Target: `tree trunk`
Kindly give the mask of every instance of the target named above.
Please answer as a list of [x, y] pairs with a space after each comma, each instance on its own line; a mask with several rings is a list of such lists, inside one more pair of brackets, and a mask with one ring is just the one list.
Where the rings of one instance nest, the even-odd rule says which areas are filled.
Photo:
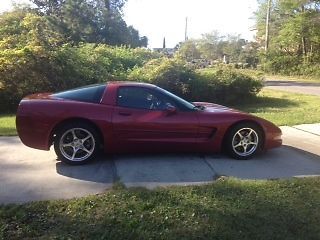
[[[306, 29], [302, 29], [302, 44], [303, 60], [305, 64], [307, 61], [307, 52], [306, 41], [305, 32], [304, 34], [305, 30]], [[303, 13], [305, 12], [305, 8], [303, 4], [301, 7], [302, 14]]]
[[303, 35], [302, 40], [302, 47], [303, 57], [306, 57], [307, 53], [306, 44], [306, 39]]

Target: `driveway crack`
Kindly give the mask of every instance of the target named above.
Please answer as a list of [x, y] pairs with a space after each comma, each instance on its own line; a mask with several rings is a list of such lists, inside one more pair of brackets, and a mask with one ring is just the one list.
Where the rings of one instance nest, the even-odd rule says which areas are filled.
[[115, 162], [115, 158], [113, 154], [110, 159], [111, 163], [111, 170], [112, 174], [113, 178], [112, 176], [113, 183], [121, 181], [120, 180], [120, 178], [118, 174], [117, 169]]
[[200, 157], [203, 161], [209, 168], [213, 173], [213, 179], [215, 179], [218, 174], [207, 160], [205, 155], [200, 155]]

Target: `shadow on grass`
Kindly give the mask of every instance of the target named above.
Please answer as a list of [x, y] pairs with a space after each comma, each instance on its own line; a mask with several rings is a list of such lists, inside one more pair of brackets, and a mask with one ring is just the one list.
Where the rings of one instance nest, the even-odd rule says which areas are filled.
[[294, 107], [299, 107], [304, 102], [298, 102], [286, 99], [273, 97], [261, 96], [255, 96], [257, 97], [253, 97], [247, 98], [243, 100], [239, 104], [231, 105], [231, 107], [241, 110], [249, 112], [260, 112], [267, 108], [273, 108], [284, 109]]

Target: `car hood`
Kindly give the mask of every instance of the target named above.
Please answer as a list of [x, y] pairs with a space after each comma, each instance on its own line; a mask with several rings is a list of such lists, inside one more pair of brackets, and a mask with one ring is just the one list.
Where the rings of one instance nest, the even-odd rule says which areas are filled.
[[192, 103], [196, 106], [201, 106], [206, 107], [202, 110], [205, 112], [212, 112], [216, 113], [221, 112], [242, 113], [244, 113], [240, 111], [235, 109], [229, 108], [225, 106], [217, 104], [205, 102], [194, 102]]

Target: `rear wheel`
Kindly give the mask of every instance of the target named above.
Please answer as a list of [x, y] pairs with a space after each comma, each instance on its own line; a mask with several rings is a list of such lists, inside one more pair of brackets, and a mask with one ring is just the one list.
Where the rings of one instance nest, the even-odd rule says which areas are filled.
[[236, 159], [243, 160], [249, 159], [253, 157], [257, 152], [259, 152], [262, 146], [263, 136], [261, 129], [256, 124], [250, 123], [240, 123], [233, 127], [227, 136], [225, 141], [227, 153], [232, 157]]
[[86, 163], [92, 160], [96, 155], [98, 149], [99, 143], [99, 136], [95, 129], [88, 124], [84, 123], [73, 123], [71, 124], [67, 124], [58, 130], [54, 143], [54, 148], [57, 155], [60, 160], [68, 164], [74, 165], [78, 165]]

